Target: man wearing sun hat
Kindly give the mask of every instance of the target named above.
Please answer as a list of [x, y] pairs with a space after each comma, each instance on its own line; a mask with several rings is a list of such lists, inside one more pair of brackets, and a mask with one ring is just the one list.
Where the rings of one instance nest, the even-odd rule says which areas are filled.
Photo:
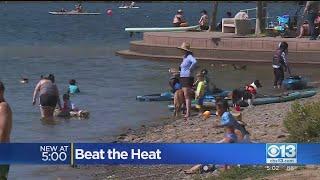
[[179, 9], [173, 19], [173, 26], [176, 27], [184, 27], [188, 26], [188, 24], [183, 16], [183, 11], [180, 9]]

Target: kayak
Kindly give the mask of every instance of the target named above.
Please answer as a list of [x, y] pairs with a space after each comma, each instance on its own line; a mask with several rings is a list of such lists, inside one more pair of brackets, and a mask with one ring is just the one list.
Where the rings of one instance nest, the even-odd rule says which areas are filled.
[[59, 12], [51, 11], [53, 12], [49, 12], [49, 14], [56, 15], [99, 15], [102, 13], [95, 13], [97, 12], [93, 13], [87, 12], [80, 13], [76, 11], [61, 12], [57, 11]]
[[[137, 95], [136, 100], [141, 101], [172, 101], [174, 97], [174, 94], [170, 92], [163, 92], [165, 93], [161, 93], [146, 95], [138, 96]], [[219, 97], [224, 97], [228, 96], [228, 94], [232, 91], [224, 90], [223, 91], [209, 95], [205, 95], [204, 99], [206, 100], [210, 100], [215, 99], [215, 97], [221, 96]]]
[[306, 79], [302, 78], [304, 77], [298, 76], [291, 76], [289, 77], [285, 79], [284, 79], [282, 84], [285, 89], [290, 90], [303, 89], [307, 87], [307, 83]]
[[117, 8], [122, 9], [137, 9], [141, 7], [136, 6], [132, 7], [126, 6], [121, 6]]
[[[253, 105], [261, 105], [265, 104], [278, 103], [290, 101], [302, 98], [305, 98], [314, 96], [317, 92], [318, 91], [312, 90], [309, 90], [305, 91], [299, 91], [288, 93], [287, 95], [277, 96], [273, 96], [267, 97], [257, 98], [253, 100]], [[214, 98], [211, 102], [208, 101], [203, 103], [204, 108], [208, 108], [215, 109], [215, 102]], [[174, 110], [174, 106], [175, 105], [171, 104], [167, 106], [169, 110]], [[193, 101], [191, 107], [193, 109], [197, 108], [196, 107], [196, 103], [197, 102]], [[232, 102], [233, 101], [229, 100], [228, 101], [229, 106], [232, 106]], [[242, 105], [244, 106], [246, 106], [248, 105], [245, 103], [246, 105]]]
[[157, 27], [153, 28], [125, 28], [125, 31], [128, 32], [163, 32], [180, 31], [185, 31], [197, 29], [199, 28], [199, 25], [195, 25], [197, 26], [181, 27], [173, 27], [161, 28]]

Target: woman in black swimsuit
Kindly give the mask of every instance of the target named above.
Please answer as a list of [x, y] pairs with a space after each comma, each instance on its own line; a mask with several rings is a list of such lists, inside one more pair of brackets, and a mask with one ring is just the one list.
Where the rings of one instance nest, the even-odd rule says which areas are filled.
[[33, 100], [32, 104], [35, 105], [36, 103], [36, 98], [39, 96], [40, 105], [41, 117], [46, 119], [48, 118], [52, 118], [56, 106], [58, 103], [58, 105], [61, 110], [61, 105], [59, 95], [59, 91], [55, 83], [54, 84], [55, 80], [54, 75], [50, 74], [49, 76], [44, 78], [40, 80], [35, 88], [33, 95]]

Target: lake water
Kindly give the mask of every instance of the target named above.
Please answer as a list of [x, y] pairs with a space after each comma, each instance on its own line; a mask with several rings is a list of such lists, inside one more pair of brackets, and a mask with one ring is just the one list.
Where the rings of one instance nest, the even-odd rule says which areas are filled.
[[[117, 8], [122, 3], [97, 2], [83, 3], [83, 7], [90, 11], [96, 11], [104, 13], [98, 16], [53, 16], [47, 12], [64, 8], [69, 9], [73, 8], [75, 3], [71, 2], [0, 2], [0, 80], [6, 84], [6, 98], [12, 107], [14, 120], [12, 135], [12, 142], [98, 142], [102, 137], [106, 141], [112, 141], [114, 136], [129, 128], [137, 128], [143, 124], [147, 125], [157, 123], [170, 117], [170, 113], [167, 109], [167, 102], [144, 103], [135, 101], [135, 97], [139, 95], [162, 92], [168, 90], [168, 67], [178, 66], [178, 62], [168, 62], [124, 59], [115, 55], [115, 51], [129, 48], [129, 34], [123, 31], [125, 27], [170, 27], [176, 9], [183, 8], [190, 24], [196, 24], [201, 10], [206, 9], [210, 12], [211, 2], [189, 3], [138, 3], [139, 9], [122, 10]], [[80, 94], [71, 98], [80, 108], [89, 110], [91, 114], [89, 120], [60, 120], [58, 124], [52, 125], [41, 122], [39, 116], [39, 110], [37, 106], [32, 106], [32, 96], [33, 90], [41, 75], [45, 75], [49, 73], [55, 74], [57, 83], [61, 94], [66, 91], [68, 80], [72, 78], [77, 80], [81, 90]], [[208, 63], [200, 63], [200, 66], [208, 68], [213, 80], [218, 87], [230, 89], [239, 86], [259, 78], [265, 85], [263, 91], [270, 92], [272, 83], [272, 72], [270, 67], [248, 66], [248, 71], [233, 71], [231, 67], [221, 68], [212, 66]], [[33, 172], [43, 167], [37, 166], [24, 166], [12, 165], [10, 172], [10, 179], [43, 179], [47, 177], [54, 177], [55, 173], [51, 172], [41, 177]], [[218, 20], [226, 10], [235, 14], [238, 10], [255, 7], [255, 3], [239, 3], [225, 4], [221, 3], [219, 9]], [[282, 12], [294, 13], [298, 6], [292, 4], [271, 4], [269, 13], [280, 16]], [[302, 74], [311, 79], [319, 75], [319, 72], [310, 68], [304, 68], [300, 67], [293, 70], [296, 74]], [[20, 75], [28, 77], [30, 82], [26, 84], [19, 84]], [[113, 17], [105, 14], [106, 9], [113, 9]]]

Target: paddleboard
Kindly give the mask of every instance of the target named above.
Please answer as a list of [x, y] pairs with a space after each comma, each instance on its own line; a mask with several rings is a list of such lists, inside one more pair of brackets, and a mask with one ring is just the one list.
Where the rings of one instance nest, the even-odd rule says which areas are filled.
[[125, 31], [128, 32], [162, 32], [179, 31], [185, 31], [189, 30], [198, 29], [199, 27], [199, 25], [195, 25], [197, 26], [181, 27], [171, 27], [161, 28], [157, 27], [153, 28], [125, 28]]

